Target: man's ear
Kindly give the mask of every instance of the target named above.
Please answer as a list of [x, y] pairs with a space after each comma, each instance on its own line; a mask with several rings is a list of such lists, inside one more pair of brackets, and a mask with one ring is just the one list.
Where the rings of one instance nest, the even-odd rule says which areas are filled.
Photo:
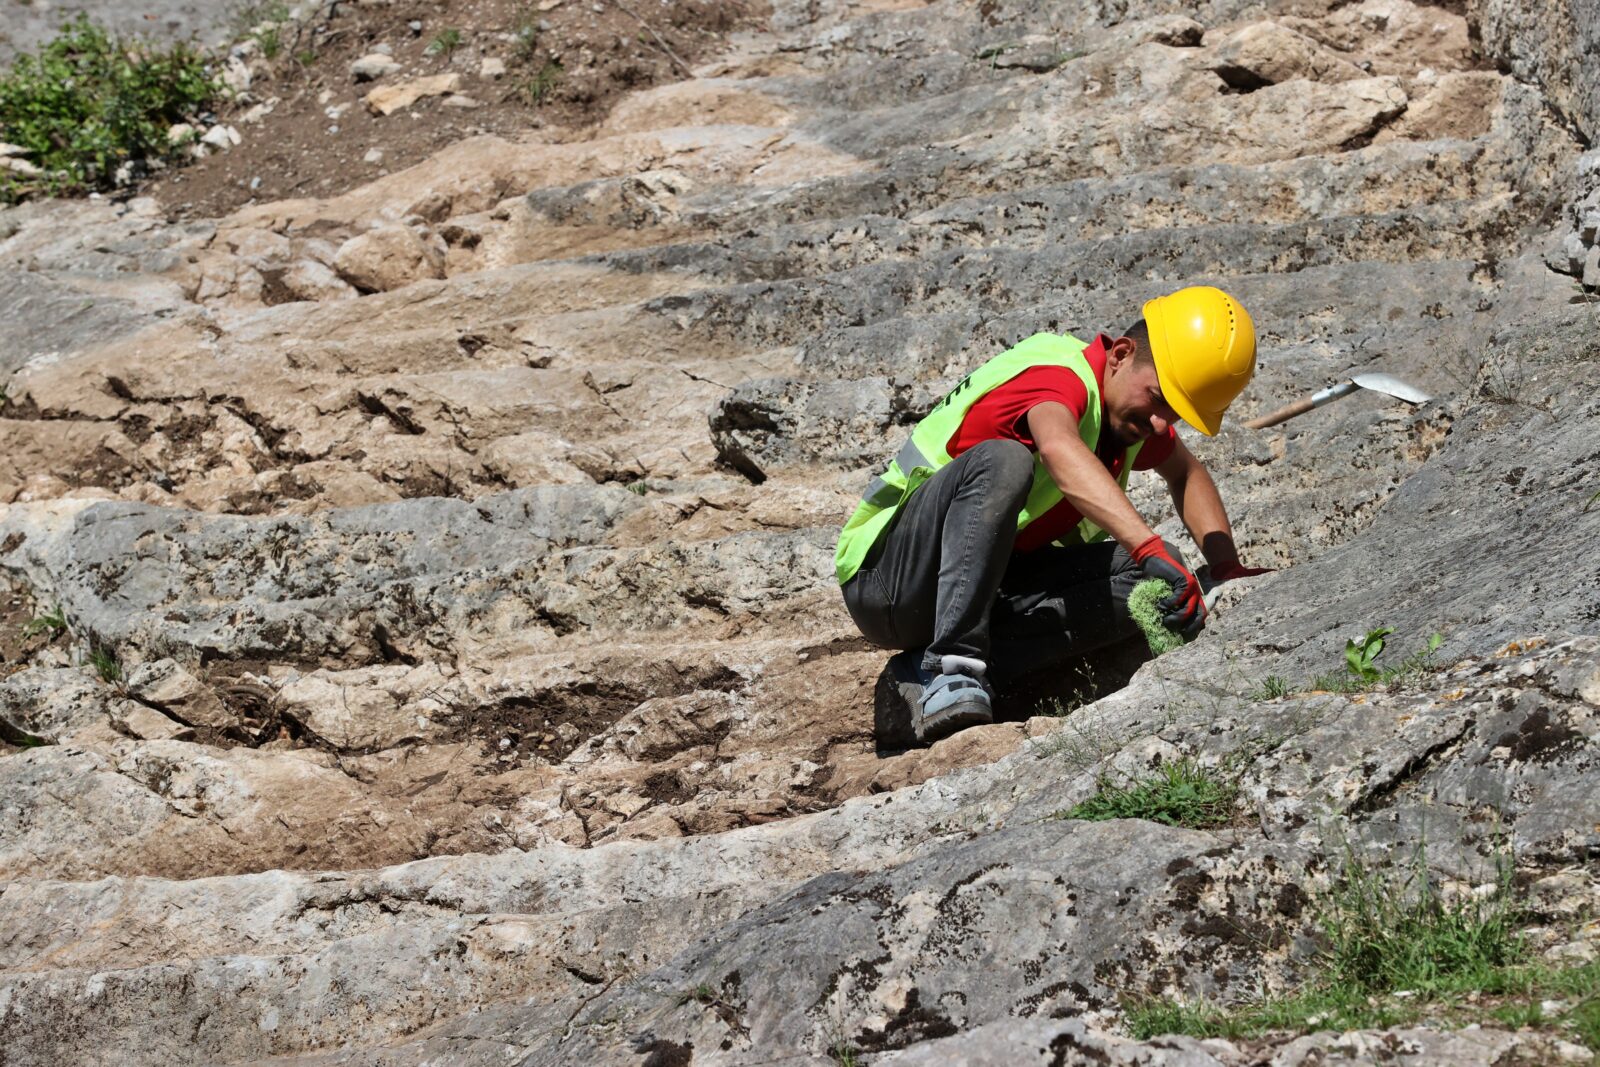
[[1124, 336], [1113, 340], [1107, 349], [1108, 369], [1116, 370], [1124, 363], [1134, 357], [1137, 351], [1137, 344], [1132, 338]]

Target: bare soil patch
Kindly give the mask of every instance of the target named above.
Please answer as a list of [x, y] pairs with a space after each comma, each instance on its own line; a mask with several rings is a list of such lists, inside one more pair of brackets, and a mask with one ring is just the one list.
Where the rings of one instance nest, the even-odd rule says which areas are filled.
[[[246, 204], [291, 198], [336, 196], [386, 174], [411, 166], [466, 137], [492, 133], [512, 140], [542, 128], [559, 140], [581, 139], [626, 91], [687, 78], [691, 65], [722, 52], [732, 31], [757, 25], [766, 16], [765, 0], [400, 0], [390, 4], [334, 2], [319, 20], [285, 28], [272, 39], [276, 54], [258, 67], [249, 89], [215, 117], [242, 134], [242, 145], [152, 177], [140, 194], [154, 196], [171, 217], [221, 217]], [[461, 77], [455, 93], [427, 98], [384, 117], [371, 113], [363, 99], [372, 89], [450, 73]], [[400, 70], [373, 81], [356, 82], [352, 62], [386, 48]]]

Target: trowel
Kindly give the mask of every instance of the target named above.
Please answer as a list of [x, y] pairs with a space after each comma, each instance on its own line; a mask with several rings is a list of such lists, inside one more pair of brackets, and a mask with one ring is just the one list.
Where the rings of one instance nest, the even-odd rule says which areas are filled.
[[1420, 404], [1430, 401], [1432, 397], [1418, 388], [1390, 375], [1381, 373], [1362, 373], [1353, 375], [1348, 379], [1293, 402], [1271, 413], [1243, 422], [1244, 427], [1255, 429], [1270, 427], [1347, 395], [1359, 389], [1367, 389], [1385, 394], [1412, 404]]

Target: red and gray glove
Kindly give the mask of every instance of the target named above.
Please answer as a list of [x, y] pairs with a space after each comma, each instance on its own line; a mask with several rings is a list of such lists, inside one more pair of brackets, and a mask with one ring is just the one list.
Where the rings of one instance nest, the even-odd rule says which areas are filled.
[[1163, 579], [1172, 587], [1173, 593], [1156, 604], [1162, 611], [1165, 625], [1184, 634], [1186, 638], [1193, 639], [1204, 626], [1206, 611], [1199, 581], [1183, 564], [1169, 553], [1159, 536], [1152, 536], [1135, 548], [1131, 554], [1133, 560], [1147, 577]]
[[1211, 567], [1211, 575], [1219, 583], [1241, 578], [1245, 578], [1274, 572], [1275, 568], [1260, 568], [1246, 567], [1236, 561]]

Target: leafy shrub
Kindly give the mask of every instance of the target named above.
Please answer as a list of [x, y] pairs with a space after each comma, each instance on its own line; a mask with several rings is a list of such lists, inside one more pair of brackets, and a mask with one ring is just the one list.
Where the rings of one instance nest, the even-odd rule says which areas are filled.
[[9, 74], [0, 77], [0, 139], [29, 149], [30, 160], [48, 176], [24, 181], [13, 177], [7, 186], [0, 186], [0, 199], [12, 199], [31, 191], [59, 192], [110, 186], [118, 167], [125, 161], [168, 158], [175, 153], [168, 140], [168, 128], [194, 114], [219, 94], [221, 87], [211, 76], [200, 53], [182, 42], [164, 50], [148, 42], [118, 39], [80, 14], [38, 53], [18, 56]]

